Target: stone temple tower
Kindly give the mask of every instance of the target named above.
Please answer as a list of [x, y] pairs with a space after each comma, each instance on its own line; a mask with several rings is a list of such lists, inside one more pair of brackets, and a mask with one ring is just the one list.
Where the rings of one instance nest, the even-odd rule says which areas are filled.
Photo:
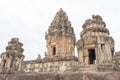
[[4, 52], [1, 54], [1, 58], [0, 71], [0, 72], [4, 73], [3, 72], [5, 73], [10, 72], [21, 71], [22, 67], [22, 62], [24, 58], [23, 51], [25, 50], [22, 48], [23, 44], [21, 42], [20, 43], [18, 38], [12, 38], [11, 41], [8, 42], [8, 46], [6, 48], [6, 52]]
[[75, 52], [74, 54], [75, 42], [76, 41], [74, 31], [72, 27], [71, 28], [71, 23], [68, 19], [68, 17], [66, 13], [67, 12], [64, 12], [61, 8], [57, 13], [52, 22], [48, 30], [48, 32], [47, 32], [45, 37], [47, 42], [47, 52], [48, 50], [47, 55], [48, 57], [61, 56], [59, 57], [66, 56], [74, 56]]
[[109, 31], [106, 27], [106, 24], [105, 23], [99, 15], [94, 16], [93, 14], [92, 19], [87, 19], [83, 25], [83, 27], [82, 25], [83, 30], [80, 34], [81, 39], [79, 41], [78, 39], [77, 46], [78, 54], [79, 62], [84, 63], [86, 65], [96, 64], [99, 65], [109, 65], [111, 62], [114, 52], [114, 42], [113, 38], [109, 36]]

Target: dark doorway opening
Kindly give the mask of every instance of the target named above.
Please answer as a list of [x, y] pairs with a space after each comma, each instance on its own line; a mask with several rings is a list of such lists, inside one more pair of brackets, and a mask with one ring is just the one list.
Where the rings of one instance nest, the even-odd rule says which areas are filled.
[[89, 52], [89, 64], [95, 64], [96, 57], [95, 50], [96, 49], [90, 49]]
[[56, 47], [53, 47], [53, 55], [56, 55]]

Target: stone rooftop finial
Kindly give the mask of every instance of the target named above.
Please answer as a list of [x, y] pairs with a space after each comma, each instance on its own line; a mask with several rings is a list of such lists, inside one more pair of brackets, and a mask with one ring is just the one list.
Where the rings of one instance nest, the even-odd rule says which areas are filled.
[[58, 11], [56, 16], [59, 15], [57, 16], [62, 15], [66, 15], [66, 12], [62, 10], [64, 9], [60, 8], [59, 11]]
[[17, 38], [12, 38], [11, 40], [12, 42], [16, 42], [20, 40]]
[[102, 17], [99, 15], [92, 15], [92, 19], [95, 20], [97, 20], [102, 21]]
[[59, 11], [63, 11], [63, 9], [61, 7]]

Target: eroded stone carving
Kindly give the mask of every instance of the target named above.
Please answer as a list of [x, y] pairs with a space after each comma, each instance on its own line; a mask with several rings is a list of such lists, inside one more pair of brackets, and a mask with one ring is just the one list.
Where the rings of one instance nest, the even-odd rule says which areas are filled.
[[[111, 66], [112, 58], [113, 58], [114, 50], [114, 41], [112, 37], [110, 36], [109, 35], [109, 31], [106, 27], [106, 25], [101, 16], [97, 15], [93, 15], [92, 18], [93, 19], [87, 19], [83, 25], [83, 30], [80, 35], [81, 37], [76, 44], [77, 46], [78, 54], [78, 58], [74, 56], [76, 55], [74, 53], [75, 43], [76, 41], [73, 26], [72, 28], [71, 23], [68, 19], [68, 17], [65, 12], [61, 9], [57, 12], [57, 13], [46, 33], [45, 36], [45, 38], [47, 42], [47, 51], [49, 52], [45, 52], [45, 57], [42, 59], [39, 53], [38, 56], [35, 60], [26, 61], [23, 62], [23, 61], [24, 57], [23, 52], [23, 47], [22, 49], [23, 44], [21, 42], [20, 43], [18, 38], [12, 38], [10, 42], [8, 42], [8, 46], [6, 47], [6, 51], [1, 54], [0, 72], [3, 73], [15, 72], [19, 71], [28, 72], [34, 73], [35, 72], [39, 73], [40, 72], [64, 72], [68, 71], [68, 72], [89, 70], [89, 68], [87, 69], [83, 69], [84, 67], [86, 68], [89, 66], [87, 65], [92, 65], [92, 70], [94, 69], [96, 72], [96, 69], [101, 70], [107, 70], [112, 69], [113, 71], [116, 67], [116, 72], [120, 64], [120, 52], [116, 52], [118, 53], [115, 55], [113, 60], [115, 60], [117, 64], [117, 66]], [[98, 65], [97, 67], [94, 65]], [[104, 65], [108, 65], [108, 66], [104, 66]], [[22, 61], [23, 63], [23, 65], [22, 66]], [[107, 67], [109, 66], [110, 64], [110, 67]], [[79, 63], [78, 61], [79, 59]]]
[[71, 28], [71, 23], [68, 19], [68, 17], [64, 11], [63, 12], [62, 7], [57, 13], [50, 26], [48, 30], [48, 32], [47, 32], [45, 37], [47, 42], [47, 46], [48, 52], [47, 52], [49, 57], [60, 56], [64, 56], [69, 55], [74, 56], [74, 52], [75, 42], [76, 41], [74, 31], [72, 27]]
[[0, 68], [1, 70], [0, 71], [3, 72], [8, 72], [21, 71], [22, 67], [22, 62], [24, 58], [24, 55], [22, 54], [24, 50], [22, 47], [23, 45], [21, 42], [20, 43], [18, 38], [12, 38], [11, 41], [8, 42], [8, 46], [6, 48], [6, 52], [3, 52], [1, 55], [1, 63]]
[[36, 60], [37, 62], [41, 62], [42, 61], [41, 56], [39, 53], [38, 56]]
[[113, 38], [109, 36], [109, 31], [106, 27], [106, 25], [102, 18], [100, 18], [102, 17], [98, 15], [94, 15], [93, 14], [92, 19], [90, 19], [86, 20], [82, 27], [83, 27], [83, 30], [80, 35], [82, 37], [80, 38], [82, 39], [78, 40], [77, 45], [78, 52], [79, 62], [81, 62], [85, 64], [86, 65], [94, 64], [101, 65], [109, 65], [111, 62], [114, 52], [114, 42]]

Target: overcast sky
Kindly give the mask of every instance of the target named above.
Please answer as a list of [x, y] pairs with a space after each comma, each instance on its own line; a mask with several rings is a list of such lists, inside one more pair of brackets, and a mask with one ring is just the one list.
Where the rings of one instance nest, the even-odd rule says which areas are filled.
[[44, 53], [46, 50], [45, 31], [46, 32], [56, 13], [60, 8], [64, 8], [63, 9], [67, 14], [71, 22], [75, 32], [77, 40], [81, 37], [79, 35], [82, 30], [82, 25], [86, 19], [91, 18], [91, 17], [93, 14], [97, 15], [97, 14], [102, 16], [103, 19], [106, 23], [107, 27], [110, 31], [110, 35], [113, 36], [113, 37], [115, 41], [115, 50], [118, 51], [120, 50], [119, 45], [120, 47], [120, 4], [119, 0], [0, 0], [0, 53], [4, 52], [7, 45], [11, 38], [15, 37], [19, 38], [19, 41], [23, 43], [23, 44], [25, 59], [26, 60], [36, 59], [38, 54], [41, 54], [42, 58], [44, 55]]

